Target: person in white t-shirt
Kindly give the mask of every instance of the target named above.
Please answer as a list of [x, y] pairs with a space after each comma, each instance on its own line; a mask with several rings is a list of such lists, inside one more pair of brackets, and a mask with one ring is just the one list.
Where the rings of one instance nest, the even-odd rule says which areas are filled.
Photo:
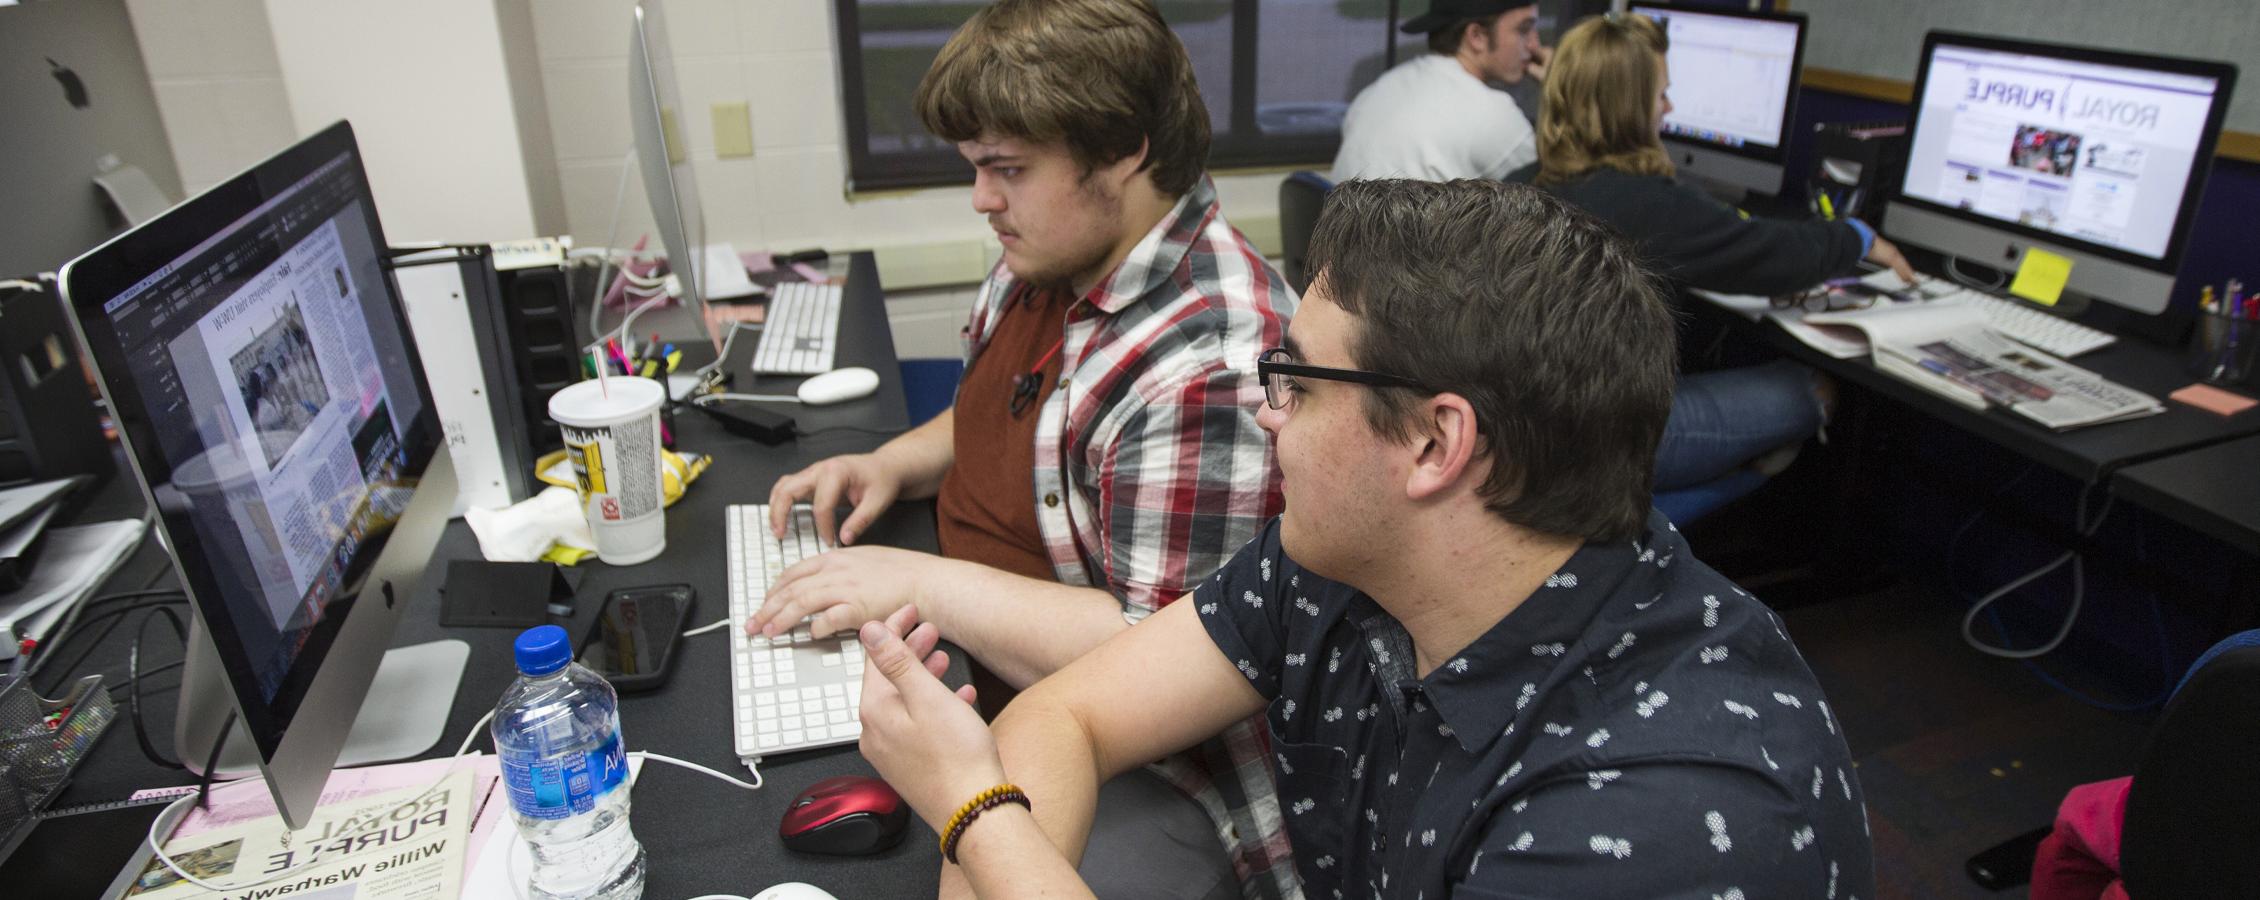
[[1537, 42], [1535, 0], [1435, 0], [1429, 11], [1402, 24], [1404, 33], [1427, 33], [1430, 52], [1392, 68], [1357, 95], [1344, 118], [1342, 143], [1330, 175], [1336, 183], [1353, 179], [1400, 178], [1441, 181], [1464, 178], [1500, 179], [1537, 160], [1534, 128], [1502, 85], [1515, 85], [1526, 77], [1543, 78], [1549, 51]]

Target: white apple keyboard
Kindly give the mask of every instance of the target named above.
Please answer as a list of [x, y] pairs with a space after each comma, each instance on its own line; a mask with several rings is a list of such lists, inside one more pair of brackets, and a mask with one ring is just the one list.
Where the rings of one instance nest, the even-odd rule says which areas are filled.
[[833, 370], [843, 293], [841, 285], [804, 282], [785, 282], [771, 289], [761, 333], [752, 360], [752, 371], [764, 375], [814, 375]]
[[[2061, 358], [2068, 358], [2107, 346], [2118, 340], [2114, 335], [2046, 312], [2019, 301], [2003, 298], [1938, 279], [1921, 278], [1912, 287], [1924, 300], [1959, 303], [1978, 311], [1990, 329], [2004, 336]], [[1867, 275], [1863, 281], [1874, 287], [1887, 290], [1902, 290], [1909, 287], [1889, 269]]]
[[796, 505], [784, 540], [774, 537], [769, 526], [769, 507], [764, 504], [730, 505], [726, 511], [727, 552], [734, 749], [740, 758], [749, 762], [766, 756], [857, 742], [860, 736], [858, 709], [864, 666], [864, 649], [852, 630], [818, 640], [805, 620], [774, 639], [747, 635], [742, 625], [763, 606], [768, 589], [786, 567], [828, 549], [819, 542], [810, 507]]

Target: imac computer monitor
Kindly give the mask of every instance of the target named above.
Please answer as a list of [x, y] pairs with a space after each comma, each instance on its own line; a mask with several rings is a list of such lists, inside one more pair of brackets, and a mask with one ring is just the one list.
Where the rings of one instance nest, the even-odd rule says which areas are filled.
[[1630, 10], [1659, 21], [1668, 36], [1669, 97], [1674, 108], [1663, 120], [1663, 144], [1680, 175], [1715, 184], [1769, 195], [1778, 193], [1783, 182], [1783, 159], [1799, 81], [1806, 20], [1802, 14], [1687, 8], [1634, 4]]
[[1933, 32], [1926, 36], [1918, 74], [1906, 167], [1883, 220], [1891, 239], [2005, 269], [2015, 268], [2032, 247], [2072, 258], [2068, 291], [2151, 315], [2165, 310], [2232, 91], [2237, 69], [2227, 64]]
[[[60, 273], [64, 294], [164, 543], [194, 610], [175, 737], [181, 759], [201, 772], [232, 717], [240, 726], [224, 750], [250, 753], [290, 827], [305, 823], [333, 766], [417, 754], [435, 743], [461, 672], [464, 644], [444, 641], [387, 655], [395, 626], [422, 578], [454, 501], [454, 481], [430, 394], [383, 256], [385, 243], [351, 127], [340, 122], [71, 262]], [[382, 662], [387, 677], [425, 675], [436, 680], [399, 686], [407, 695], [371, 695]], [[381, 739], [356, 759], [355, 743]]]
[[696, 181], [681, 130], [681, 103], [663, 6], [658, 0], [643, 0], [634, 7], [629, 66], [629, 113], [636, 158], [655, 223], [687, 307], [702, 311], [705, 299], [704, 260], [705, 227]]

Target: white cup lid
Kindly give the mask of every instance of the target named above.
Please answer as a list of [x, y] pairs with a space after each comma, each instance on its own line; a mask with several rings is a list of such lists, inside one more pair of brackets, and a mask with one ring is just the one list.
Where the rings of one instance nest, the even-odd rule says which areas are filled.
[[665, 401], [666, 389], [656, 380], [638, 377], [617, 376], [607, 379], [608, 383], [593, 379], [578, 382], [560, 390], [550, 398], [548, 408], [552, 418], [563, 424], [584, 425], [604, 424], [653, 412]]

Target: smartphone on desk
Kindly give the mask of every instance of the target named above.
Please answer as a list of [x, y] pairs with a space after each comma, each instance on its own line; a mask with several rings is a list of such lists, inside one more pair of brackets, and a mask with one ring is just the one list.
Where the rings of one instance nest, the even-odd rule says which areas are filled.
[[648, 691], [663, 686], [669, 677], [679, 641], [695, 605], [695, 591], [685, 583], [619, 589], [609, 593], [598, 616], [579, 645], [578, 662], [605, 677], [621, 694]]

